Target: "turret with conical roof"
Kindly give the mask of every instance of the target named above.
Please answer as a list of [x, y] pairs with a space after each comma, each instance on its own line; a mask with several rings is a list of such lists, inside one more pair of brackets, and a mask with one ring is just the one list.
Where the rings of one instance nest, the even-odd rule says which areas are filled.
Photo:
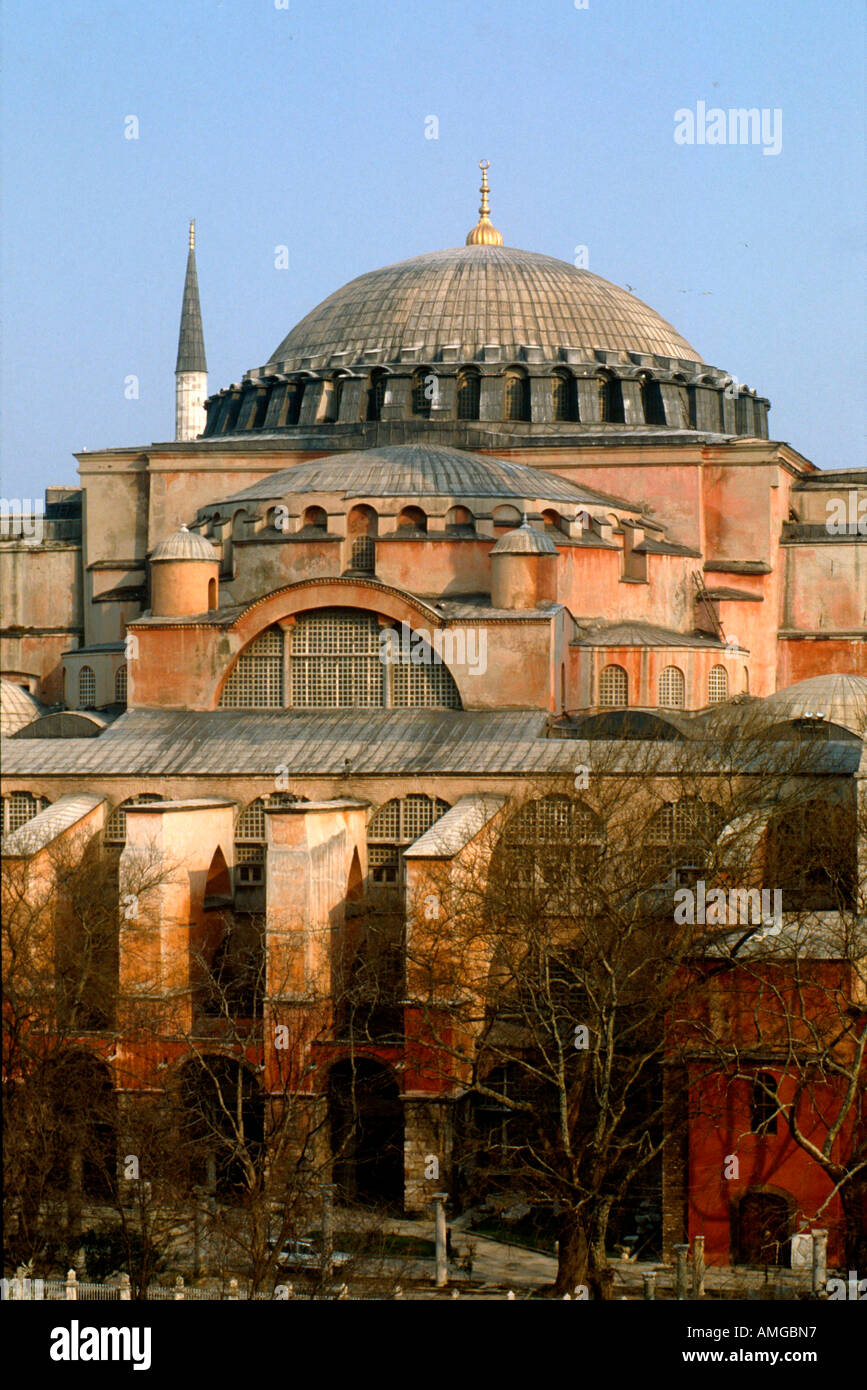
[[176, 440], [191, 440], [203, 433], [206, 421], [205, 400], [207, 393], [207, 370], [195, 255], [195, 221], [190, 221], [189, 244], [176, 365]]

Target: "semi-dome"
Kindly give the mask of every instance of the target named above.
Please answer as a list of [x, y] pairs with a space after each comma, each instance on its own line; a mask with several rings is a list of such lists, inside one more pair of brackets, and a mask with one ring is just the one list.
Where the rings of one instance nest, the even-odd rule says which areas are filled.
[[219, 559], [218, 553], [212, 544], [199, 534], [191, 531], [183, 524], [175, 533], [158, 543], [151, 555], [151, 561], [204, 561], [214, 562]]
[[0, 681], [0, 736], [10, 737], [39, 718], [43, 711], [40, 702], [21, 686], [3, 677]]
[[765, 709], [783, 719], [795, 719], [810, 715], [821, 716], [830, 723], [839, 725], [856, 733], [867, 733], [867, 677], [840, 673], [830, 673], [809, 678], [780, 690], [765, 699]]
[[482, 359], [487, 346], [498, 345], [503, 358], [517, 358], [526, 347], [539, 347], [544, 359], [559, 360], [563, 349], [583, 349], [587, 359], [597, 350], [651, 354], [700, 364], [700, 354], [660, 315], [626, 290], [588, 271], [548, 255], [497, 245], [475, 244], [425, 254], [363, 274], [339, 289], [306, 315], [285, 337], [270, 357], [267, 369], [284, 371], [354, 362], [375, 355], [380, 362], [399, 362], [409, 352], [419, 361], [438, 360], [446, 348], [460, 360]]
[[365, 497], [396, 497], [417, 498], [451, 496], [525, 500], [534, 498], [573, 504], [618, 502], [615, 498], [532, 467], [497, 458], [443, 446], [429, 445], [396, 445], [337, 453], [282, 470], [213, 505], [214, 510], [225, 511], [237, 502], [260, 501], [309, 494], [336, 493], [346, 498]]
[[498, 540], [490, 552], [491, 555], [514, 554], [549, 554], [557, 555], [557, 548], [552, 539], [546, 534], [537, 530], [525, 519], [520, 526], [508, 532]]

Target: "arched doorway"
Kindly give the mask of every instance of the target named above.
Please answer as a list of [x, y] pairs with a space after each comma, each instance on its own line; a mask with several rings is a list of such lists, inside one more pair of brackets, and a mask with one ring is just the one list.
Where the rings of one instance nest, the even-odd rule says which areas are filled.
[[228, 1201], [239, 1200], [249, 1188], [252, 1173], [258, 1169], [264, 1157], [264, 1110], [261, 1092], [249, 1069], [231, 1056], [202, 1054], [184, 1064], [179, 1077], [180, 1121], [180, 1147], [187, 1160], [190, 1180]]
[[788, 1264], [791, 1231], [791, 1204], [785, 1196], [773, 1193], [749, 1192], [740, 1201], [737, 1217], [737, 1231], [738, 1263], [758, 1266]]
[[404, 1186], [404, 1120], [398, 1084], [390, 1067], [371, 1058], [346, 1058], [332, 1066], [328, 1081], [328, 1104], [332, 1153], [334, 1157], [334, 1182], [345, 1200], [402, 1210]]

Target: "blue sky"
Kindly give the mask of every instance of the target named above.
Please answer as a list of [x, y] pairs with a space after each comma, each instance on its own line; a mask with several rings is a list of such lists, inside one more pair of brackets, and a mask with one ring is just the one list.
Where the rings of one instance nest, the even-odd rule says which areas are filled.
[[[863, 133], [863, 7], [858, 0], [732, 0], [717, 6], [685, 0], [529, 0], [290, 0], [285, 10], [270, 0], [42, 0], [5, 0], [3, 16], [3, 494], [34, 496], [48, 483], [76, 481], [73, 450], [148, 443], [173, 437], [174, 366], [189, 216], [197, 217], [198, 263], [211, 391], [264, 363], [291, 326], [318, 301], [360, 272], [426, 251], [460, 244], [476, 219], [479, 158], [491, 160], [492, 218], [508, 244], [573, 259], [576, 246], [588, 246], [590, 270], [633, 290], [675, 325], [705, 358], [772, 399], [771, 430], [824, 468], [862, 465], [864, 404]], [[760, 145], [676, 145], [674, 112], [702, 101], [722, 108], [751, 107], [782, 111], [782, 152], [765, 156]], [[289, 246], [289, 269], [274, 268], [278, 245]], [[428, 116], [438, 118], [438, 140], [424, 138]], [[130, 115], [138, 118], [139, 139], [123, 137]], [[125, 381], [138, 377], [139, 399], [126, 399]]]

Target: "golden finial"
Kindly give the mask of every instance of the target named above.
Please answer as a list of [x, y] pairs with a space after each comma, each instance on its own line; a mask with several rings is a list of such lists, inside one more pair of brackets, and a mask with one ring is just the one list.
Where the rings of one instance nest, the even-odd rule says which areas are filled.
[[501, 234], [490, 222], [489, 191], [487, 172], [489, 165], [489, 161], [483, 160], [479, 162], [479, 167], [482, 172], [480, 213], [480, 220], [467, 236], [466, 245], [503, 245], [503, 238]]
[[191, 219], [189, 226], [189, 247], [190, 251], [195, 251], [195, 220]]

